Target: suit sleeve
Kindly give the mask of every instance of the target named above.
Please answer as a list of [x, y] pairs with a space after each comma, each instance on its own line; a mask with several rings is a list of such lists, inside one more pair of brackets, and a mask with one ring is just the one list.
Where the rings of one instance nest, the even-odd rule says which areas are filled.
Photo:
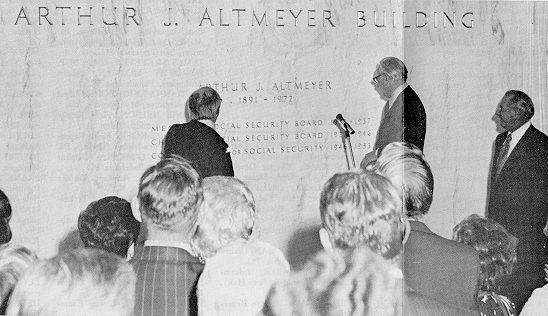
[[408, 97], [408, 101], [406, 100], [404, 112], [404, 119], [403, 123], [404, 129], [403, 134], [403, 141], [416, 145], [419, 149], [423, 150], [426, 132], [426, 114], [423, 105], [417, 95], [412, 97]]
[[231, 157], [230, 152], [228, 152], [228, 145], [223, 141], [220, 145], [216, 147], [215, 153], [211, 155], [210, 166], [210, 170], [215, 170], [216, 175], [227, 176], [234, 176], [233, 164]]
[[167, 157], [172, 154], [174, 153], [174, 136], [173, 127], [171, 127], [166, 134], [164, 138], [163, 147], [162, 151], [163, 157]]

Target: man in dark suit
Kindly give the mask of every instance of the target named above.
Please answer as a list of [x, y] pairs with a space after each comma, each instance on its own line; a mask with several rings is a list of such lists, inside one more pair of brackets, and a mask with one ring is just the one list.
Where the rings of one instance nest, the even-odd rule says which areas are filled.
[[410, 231], [408, 239], [404, 243], [404, 278], [407, 285], [420, 294], [434, 299], [445, 304], [466, 309], [477, 309], [475, 304], [478, 280], [480, 268], [479, 255], [473, 247], [449, 240], [435, 234], [421, 221], [429, 210], [433, 197], [434, 182], [431, 170], [421, 151], [413, 144], [397, 142], [386, 146], [377, 160], [374, 168], [380, 173], [386, 176], [401, 191], [406, 216], [410, 224]]
[[461, 308], [445, 304], [426, 296], [422, 295], [410, 288], [406, 286], [403, 298], [403, 311], [402, 315], [409, 316], [441, 316], [439, 315], [448, 316], [480, 316], [478, 311], [473, 311], [475, 310]]
[[534, 107], [530, 97], [521, 91], [511, 90], [506, 92], [498, 106], [496, 114], [500, 125], [505, 131], [496, 137], [491, 172], [489, 200], [487, 216], [500, 223], [513, 235], [519, 239], [517, 250], [517, 261], [511, 276], [505, 280], [501, 280], [500, 289], [497, 293], [507, 296], [514, 302], [519, 313], [533, 289], [544, 286], [544, 264], [548, 263], [547, 240], [543, 233], [543, 229], [548, 215], [548, 136], [538, 130], [531, 124], [530, 120], [534, 114]]
[[4, 244], [9, 242], [12, 238], [12, 234], [9, 223], [12, 213], [11, 205], [9, 201], [7, 196], [0, 189], [0, 244]]
[[228, 145], [220, 135], [215, 131], [215, 123], [219, 115], [220, 107], [222, 100], [219, 95], [213, 88], [206, 86], [199, 89], [192, 93], [187, 102], [186, 109], [187, 123], [181, 124], [174, 124], [165, 135], [163, 153], [164, 157], [168, 157], [172, 155], [177, 155], [189, 160], [202, 178], [219, 175], [222, 176], [234, 176], [233, 164], [229, 150]]
[[373, 151], [367, 154], [362, 161], [362, 168], [375, 159], [386, 145], [392, 142], [405, 142], [413, 144], [423, 151], [426, 129], [426, 113], [423, 105], [419, 97], [411, 87], [407, 83], [407, 78], [408, 72], [404, 63], [399, 59], [395, 57], [386, 57], [379, 62], [373, 75], [371, 83], [374, 87], [375, 91], [379, 94], [380, 98], [387, 101], [385, 105], [381, 117], [381, 121], [377, 133]]
[[155, 315], [172, 316], [181, 315], [197, 315], [197, 306], [196, 287], [198, 278], [203, 269], [203, 265], [192, 253], [190, 241], [196, 229], [197, 209], [203, 199], [201, 179], [189, 162], [177, 156], [172, 156], [147, 169], [141, 177], [137, 199], [141, 217], [146, 229], [147, 235], [144, 245], [137, 250], [131, 262], [135, 270], [137, 279], [134, 316]]

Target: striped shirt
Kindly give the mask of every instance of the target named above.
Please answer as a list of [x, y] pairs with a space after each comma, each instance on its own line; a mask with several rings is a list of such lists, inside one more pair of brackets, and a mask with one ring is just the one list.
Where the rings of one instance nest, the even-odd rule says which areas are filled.
[[194, 257], [185, 250], [177, 247], [155, 246], [149, 246], [145, 246], [137, 250], [130, 262], [133, 266], [137, 276], [134, 316], [193, 316], [197, 315], [197, 305], [196, 288], [198, 279], [203, 269], [203, 265]]

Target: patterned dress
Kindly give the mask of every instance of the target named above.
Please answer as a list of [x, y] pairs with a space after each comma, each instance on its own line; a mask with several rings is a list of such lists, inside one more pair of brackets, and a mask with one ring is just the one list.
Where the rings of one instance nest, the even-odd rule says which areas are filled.
[[481, 291], [478, 295], [478, 305], [481, 316], [517, 316], [515, 309], [515, 305], [505, 296], [490, 292]]

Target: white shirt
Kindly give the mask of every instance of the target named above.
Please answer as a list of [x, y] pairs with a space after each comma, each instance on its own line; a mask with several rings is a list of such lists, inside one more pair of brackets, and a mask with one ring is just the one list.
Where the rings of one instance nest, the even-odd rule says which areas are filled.
[[512, 135], [507, 156], [508, 157], [509, 157], [512, 151], [523, 136], [527, 130], [531, 125], [531, 124], [530, 120], [516, 130], [510, 134]]
[[144, 242], [144, 246], [169, 247], [173, 247], [182, 249], [188, 252], [189, 254], [194, 255], [194, 253], [190, 245], [182, 242], [171, 241], [155, 240], [147, 240]]
[[533, 291], [531, 296], [526, 303], [521, 311], [520, 316], [548, 316], [548, 299], [547, 301], [548, 293], [548, 285], [546, 285], [541, 288], [538, 288]]
[[395, 100], [399, 95], [408, 85], [409, 84], [405, 83], [396, 88], [393, 92], [391, 96], [388, 101], [389, 106], [389, 110], [393, 104], [395, 101]]

